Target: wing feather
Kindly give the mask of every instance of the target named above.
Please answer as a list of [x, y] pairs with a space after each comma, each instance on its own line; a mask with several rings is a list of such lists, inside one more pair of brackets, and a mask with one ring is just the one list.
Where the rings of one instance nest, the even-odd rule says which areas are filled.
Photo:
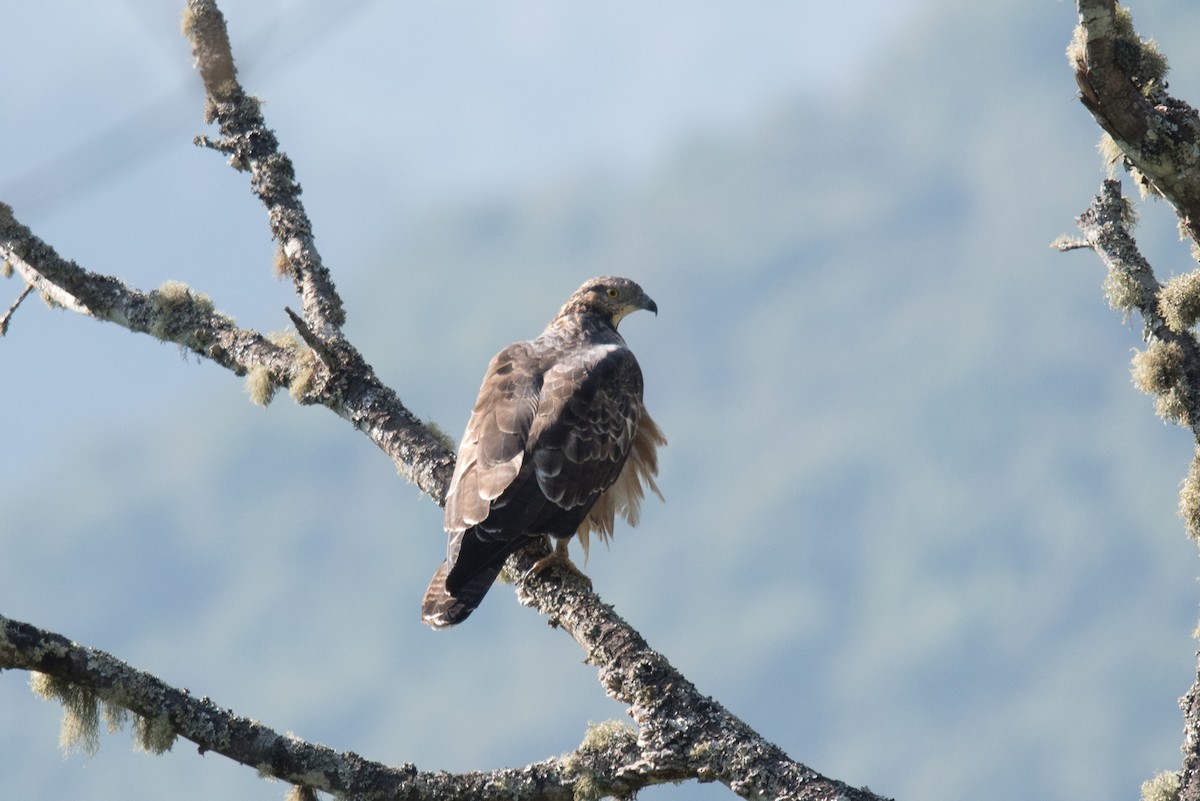
[[497, 354], [490, 363], [462, 440], [445, 507], [444, 526], [451, 534], [463, 531], [487, 519], [494, 501], [502, 495], [519, 475], [524, 462], [529, 429], [534, 417], [541, 382], [536, 362], [528, 353], [529, 343], [515, 343]]

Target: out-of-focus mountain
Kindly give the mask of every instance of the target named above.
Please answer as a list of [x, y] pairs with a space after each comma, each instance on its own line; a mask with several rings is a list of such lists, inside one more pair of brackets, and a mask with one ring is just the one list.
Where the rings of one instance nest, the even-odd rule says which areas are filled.
[[[1175, 702], [1194, 677], [1195, 553], [1175, 515], [1175, 492], [1191, 458], [1187, 432], [1162, 425], [1129, 383], [1126, 363], [1138, 331], [1104, 306], [1097, 258], [1049, 250], [1098, 188], [1097, 130], [1077, 103], [1062, 53], [1074, 22], [1071, 6], [1027, 1], [986, 6], [930, 3], [898, 26], [853, 91], [783, 97], [744, 124], [699, 131], [653, 168], [633, 173], [583, 169], [575, 178], [409, 215], [384, 232], [373, 227], [371, 267], [342, 282], [353, 338], [415, 412], [459, 432], [489, 356], [508, 341], [535, 335], [570, 291], [589, 275], [618, 272], [640, 280], [662, 311], [622, 323], [647, 376], [647, 403], [671, 440], [661, 469], [666, 504], [649, 503], [641, 530], [623, 531], [587, 565], [598, 590], [704, 690], [813, 768], [898, 798], [1128, 798], [1152, 773], [1177, 766], [1181, 719]], [[385, 459], [339, 419], [280, 399], [265, 412], [249, 408], [229, 376], [165, 359], [156, 370], [199, 370], [203, 390], [143, 427], [95, 432], [0, 491], [0, 583], [4, 613], [57, 629], [282, 730], [381, 760], [454, 770], [526, 763], [573, 747], [588, 721], [621, 716], [572, 645], [497, 588], [465, 626], [437, 637], [417, 622], [417, 600], [442, 551], [439, 509], [396, 478]], [[216, 793], [278, 797], [248, 772], [180, 746], [166, 759], [128, 753], [124, 734], [105, 738], [96, 759], [60, 761], [53, 747], [57, 716], [10, 675], [0, 682], [0, 743], [10, 759], [0, 783], [21, 797], [127, 797], [129, 776], [149, 794]], [[1184, 96], [1200, 17], [1184, 2], [1134, 13], [1173, 60]], [[1160, 270], [1187, 269], [1168, 209], [1146, 208], [1140, 240]], [[644, 798], [728, 796], [724, 788], [647, 789]], [[37, 403], [34, 375], [7, 384], [14, 403]], [[119, 348], [154, 352], [152, 343], [105, 332]]]

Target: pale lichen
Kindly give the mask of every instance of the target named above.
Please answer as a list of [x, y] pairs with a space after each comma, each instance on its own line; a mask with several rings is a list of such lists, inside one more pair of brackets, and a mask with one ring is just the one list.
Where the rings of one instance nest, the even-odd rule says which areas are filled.
[[275, 250], [273, 265], [273, 272], [276, 278], [281, 278], [292, 273], [290, 261], [284, 249], [280, 247]]
[[255, 365], [248, 371], [245, 381], [246, 390], [254, 404], [267, 407], [278, 389], [278, 385], [274, 380], [269, 369], [262, 365]]
[[1158, 295], [1158, 305], [1160, 313], [1169, 327], [1178, 332], [1183, 332], [1200, 321], [1200, 270], [1172, 277], [1162, 288]]
[[126, 706], [128, 699], [122, 692], [111, 690], [102, 695], [61, 678], [38, 672], [31, 672], [31, 688], [40, 698], [60, 702], [64, 711], [59, 741], [65, 752], [79, 750], [91, 758], [99, 749], [99, 720], [103, 716], [109, 733], [118, 732], [132, 717], [135, 748], [154, 754], [160, 754], [170, 749], [177, 737], [166, 715], [149, 718], [131, 712]]
[[1125, 270], [1109, 269], [1102, 284], [1102, 289], [1111, 308], [1120, 312], [1127, 317], [1133, 312], [1138, 310], [1142, 302], [1143, 294], [1143, 288], [1134, 276]]
[[585, 757], [597, 757], [610, 754], [613, 750], [636, 746], [637, 736], [635, 731], [620, 721], [611, 720], [598, 723], [590, 723], [584, 738], [576, 752], [563, 756], [563, 768], [573, 779], [572, 790], [575, 801], [596, 801], [604, 796], [608, 792], [587, 767]]
[[1132, 12], [1126, 7], [1117, 4], [1115, 8], [1114, 23], [1110, 37], [1114, 44], [1115, 57], [1119, 67], [1126, 73], [1139, 88], [1144, 96], [1149, 97], [1165, 88], [1165, 81], [1169, 66], [1165, 56], [1154, 39], [1143, 39], [1137, 33], [1133, 25]]
[[156, 290], [149, 293], [150, 318], [147, 332], [161, 340], [176, 341], [183, 332], [193, 330], [211, 319], [215, 313], [215, 307], [210, 297], [202, 293], [193, 293], [186, 284], [178, 281], [168, 280]]
[[303, 785], [293, 785], [285, 797], [285, 801], [317, 801], [317, 793], [313, 788]]
[[1180, 488], [1180, 495], [1179, 512], [1185, 523], [1185, 527], [1188, 534], [1194, 541], [1200, 542], [1200, 450], [1194, 458], [1190, 469]]
[[1156, 413], [1164, 419], [1184, 425], [1190, 424], [1189, 400], [1191, 393], [1184, 371], [1185, 355], [1183, 349], [1178, 343], [1155, 340], [1143, 351], [1135, 353], [1132, 363], [1132, 376], [1134, 384], [1142, 391], [1155, 396]]
[[32, 672], [31, 677], [31, 690], [45, 700], [54, 700], [62, 705], [64, 712], [59, 739], [60, 746], [67, 753], [77, 749], [90, 757], [95, 755], [99, 747], [99, 702], [95, 693], [65, 680], [39, 672]]
[[1178, 801], [1181, 784], [1181, 778], [1179, 772], [1165, 771], [1158, 774], [1153, 778], [1143, 783], [1141, 787], [1141, 795], [1142, 801]]
[[293, 373], [288, 386], [289, 394], [298, 402], [302, 402], [312, 390], [316, 373], [316, 360], [309, 352], [307, 359], [301, 362]]
[[296, 402], [302, 403], [313, 390], [318, 368], [318, 360], [316, 355], [295, 331], [279, 331], [267, 334], [267, 340], [275, 346], [288, 352], [291, 356], [292, 366], [286, 381], [289, 393]]
[[169, 718], [164, 715], [151, 718], [138, 715], [134, 722], [134, 739], [136, 747], [145, 752], [157, 755], [165, 752], [171, 749], [177, 738], [177, 734], [172, 727]]
[[448, 450], [452, 452], [457, 451], [457, 444], [454, 438], [449, 435], [439, 424], [430, 419], [427, 419], [422, 422], [436, 440]]

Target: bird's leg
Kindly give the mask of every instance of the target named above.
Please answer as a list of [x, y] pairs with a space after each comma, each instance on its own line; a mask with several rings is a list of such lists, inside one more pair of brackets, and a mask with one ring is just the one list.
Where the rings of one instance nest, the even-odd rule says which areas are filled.
[[524, 579], [539, 575], [547, 569], [552, 567], [557, 566], [579, 577], [591, 588], [592, 583], [589, 577], [578, 568], [569, 557], [568, 544], [570, 538], [555, 538], [556, 542], [553, 550], [550, 554], [536, 561], [525, 574]]

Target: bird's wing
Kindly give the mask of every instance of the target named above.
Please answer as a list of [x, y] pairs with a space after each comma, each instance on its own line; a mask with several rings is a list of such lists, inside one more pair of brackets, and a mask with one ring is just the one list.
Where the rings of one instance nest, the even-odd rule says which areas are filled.
[[455, 561], [458, 544], [454, 536], [483, 522], [488, 518], [493, 502], [507, 490], [521, 472], [525, 459], [530, 429], [537, 409], [542, 380], [539, 360], [530, 352], [530, 343], [521, 342], [508, 346], [491, 360], [461, 442], [445, 508], [444, 527], [452, 535], [448, 557], [451, 564]]

